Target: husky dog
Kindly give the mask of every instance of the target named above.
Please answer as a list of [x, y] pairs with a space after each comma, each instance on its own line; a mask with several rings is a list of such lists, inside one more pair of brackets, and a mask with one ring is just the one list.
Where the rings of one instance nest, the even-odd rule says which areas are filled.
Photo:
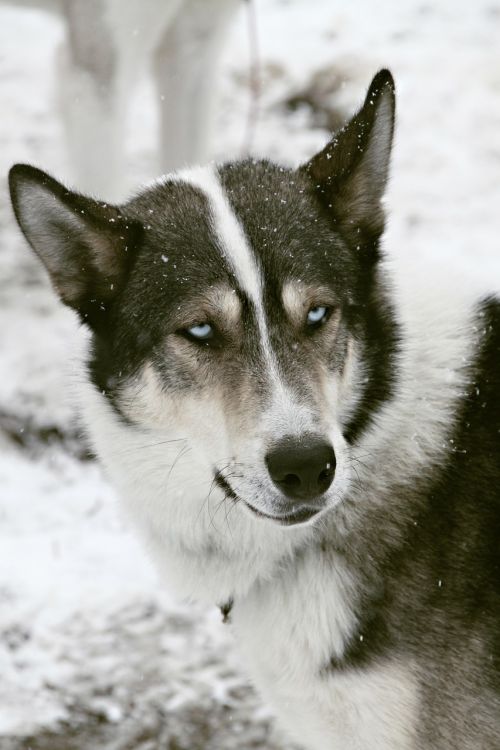
[[319, 154], [296, 171], [264, 161], [245, 161], [178, 172], [164, 177], [121, 206], [109, 205], [69, 190], [33, 166], [16, 165], [9, 174], [13, 206], [22, 231], [47, 268], [57, 292], [92, 332], [83, 391], [85, 419], [92, 442], [167, 578], [182, 593], [224, 605], [251, 674], [292, 737], [310, 750], [499, 750], [500, 739], [500, 303], [493, 296], [450, 312], [445, 305], [427, 310], [423, 295], [412, 308], [392, 285], [379, 245], [384, 226], [383, 203], [393, 133], [395, 98], [391, 73], [382, 70], [373, 80], [362, 108]]
[[71, 161], [81, 188], [108, 197], [122, 193], [124, 172], [124, 141], [127, 106], [139, 75], [152, 63], [160, 114], [160, 169], [167, 171], [208, 158], [215, 70], [228, 26], [242, 0], [77, 0], [17, 0], [17, 4], [56, 12], [64, 18], [67, 37], [57, 59], [58, 96]]

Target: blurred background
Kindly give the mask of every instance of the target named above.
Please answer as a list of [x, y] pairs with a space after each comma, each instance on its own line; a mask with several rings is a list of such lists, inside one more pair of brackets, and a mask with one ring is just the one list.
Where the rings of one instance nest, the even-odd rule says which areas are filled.
[[[190, 0], [178, 34], [161, 36], [170, 21], [157, 19], [161, 2], [108, 1], [120, 28], [123, 59], [108, 61], [98, 73], [99, 97], [108, 104], [108, 115], [88, 104], [90, 93], [70, 65], [78, 59], [88, 72], [105, 47], [98, 0], [66, 0], [66, 21], [53, 0], [48, 11], [16, 0], [0, 3], [0, 173], [5, 176], [12, 163], [25, 160], [105, 199], [121, 198], [170, 167], [201, 158], [236, 159], [249, 153], [296, 165], [309, 158], [362, 100], [372, 76], [382, 65], [393, 70], [398, 92], [398, 120], [391, 181], [387, 197], [391, 220], [383, 243], [395, 269], [403, 278], [410, 264], [430, 283], [486, 291], [500, 286], [500, 0], [378, 0], [253, 0], [226, 0], [218, 18], [214, 9], [221, 0]], [[234, 750], [290, 748], [249, 686], [230, 646], [230, 631], [220, 623], [220, 612], [173, 600], [118, 511], [114, 493], [90, 455], [80, 434], [71, 383], [73, 364], [82, 334], [72, 313], [58, 305], [47, 278], [16, 229], [2, 177], [0, 205], [0, 750]], [[94, 19], [85, 33], [84, 5]]]

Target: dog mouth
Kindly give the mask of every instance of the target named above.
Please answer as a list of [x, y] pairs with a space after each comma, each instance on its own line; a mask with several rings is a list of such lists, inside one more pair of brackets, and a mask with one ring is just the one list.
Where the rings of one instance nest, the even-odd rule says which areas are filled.
[[303, 506], [294, 511], [280, 515], [275, 515], [267, 514], [257, 509], [242, 498], [235, 492], [227, 480], [226, 480], [218, 470], [215, 474], [215, 482], [220, 489], [224, 492], [227, 497], [235, 501], [242, 501], [247, 508], [256, 516], [262, 518], [269, 520], [284, 526], [290, 526], [304, 524], [315, 516], [319, 514], [322, 508], [315, 508], [308, 506]]

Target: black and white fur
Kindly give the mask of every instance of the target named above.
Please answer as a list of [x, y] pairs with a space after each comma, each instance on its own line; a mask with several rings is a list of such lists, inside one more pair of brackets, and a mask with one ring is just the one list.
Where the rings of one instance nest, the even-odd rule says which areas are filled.
[[[389, 72], [375, 76], [361, 110], [308, 165], [293, 171], [262, 160], [191, 169], [163, 177], [121, 207], [108, 205], [74, 193], [33, 167], [18, 165], [10, 173], [12, 201], [21, 229], [46, 266], [63, 301], [75, 309], [92, 334], [82, 395], [86, 422], [91, 440], [168, 580], [180, 593], [231, 606], [231, 624], [252, 676], [292, 737], [310, 750], [493, 750], [500, 747], [500, 302], [493, 297], [448, 304], [443, 290], [433, 299], [394, 286], [378, 245], [385, 222], [381, 201], [386, 184], [394, 120], [394, 86]], [[276, 459], [288, 468], [276, 474]]]

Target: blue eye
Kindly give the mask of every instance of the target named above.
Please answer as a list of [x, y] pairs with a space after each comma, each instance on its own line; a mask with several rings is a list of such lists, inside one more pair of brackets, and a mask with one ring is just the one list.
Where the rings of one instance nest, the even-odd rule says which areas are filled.
[[186, 329], [186, 331], [191, 338], [200, 341], [206, 341], [211, 339], [214, 335], [214, 330], [212, 326], [208, 323], [204, 323], [200, 324], [194, 325]]
[[319, 324], [325, 322], [328, 316], [329, 310], [326, 306], [317, 306], [312, 308], [308, 311], [307, 318], [307, 326], [314, 326]]

